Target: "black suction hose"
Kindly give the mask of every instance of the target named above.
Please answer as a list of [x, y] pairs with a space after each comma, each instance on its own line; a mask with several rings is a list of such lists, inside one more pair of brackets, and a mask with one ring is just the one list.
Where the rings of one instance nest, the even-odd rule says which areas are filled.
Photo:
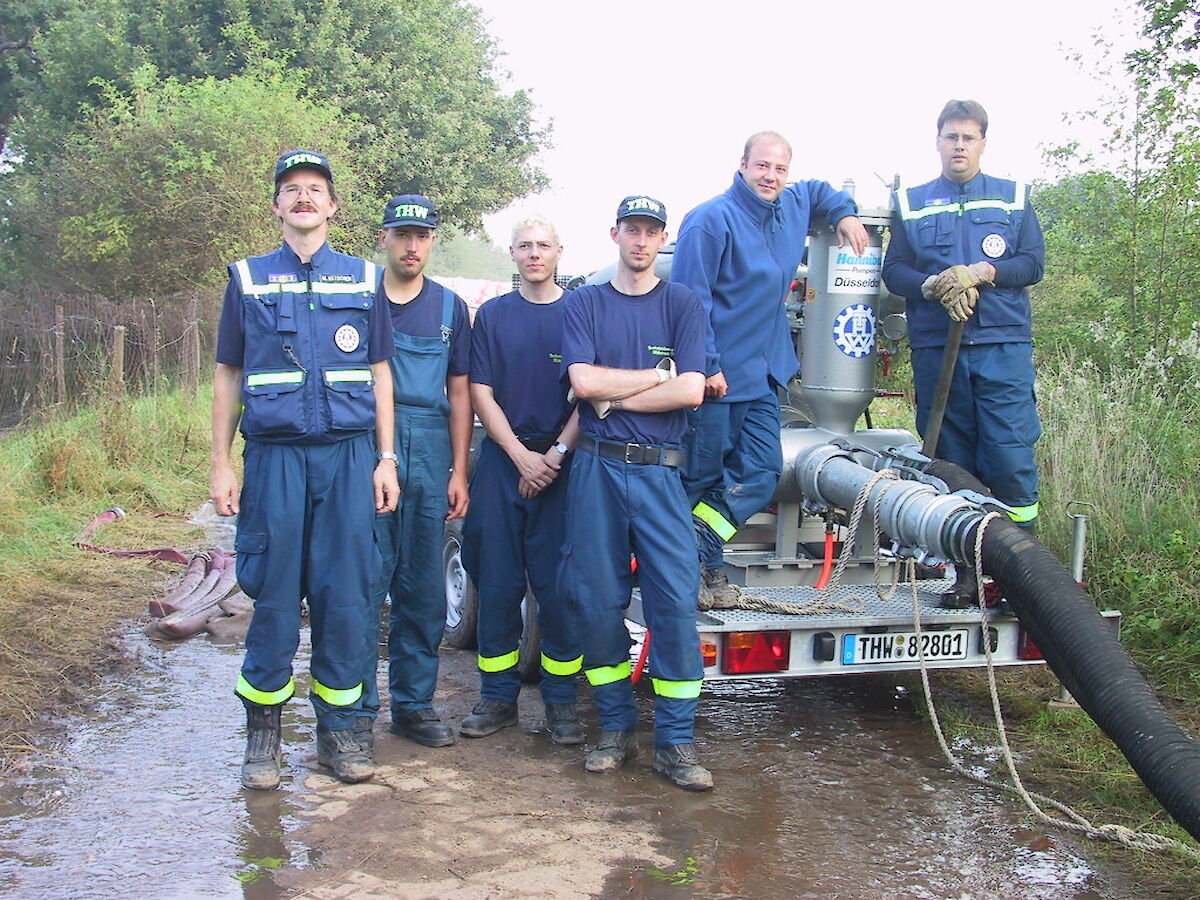
[[[993, 577], [1051, 668], [1084, 709], [1119, 748], [1143, 782], [1181, 826], [1200, 841], [1200, 744], [1183, 731], [1170, 717], [1120, 643], [1113, 628], [1098, 612], [1094, 603], [1053, 554], [1021, 528], [1007, 520], [993, 520], [987, 527], [982, 547], [983, 571]], [[981, 482], [951, 462], [936, 460], [925, 470], [946, 482], [951, 490], [969, 489], [987, 493]], [[976, 532], [973, 528], [967, 540], [973, 549]]]

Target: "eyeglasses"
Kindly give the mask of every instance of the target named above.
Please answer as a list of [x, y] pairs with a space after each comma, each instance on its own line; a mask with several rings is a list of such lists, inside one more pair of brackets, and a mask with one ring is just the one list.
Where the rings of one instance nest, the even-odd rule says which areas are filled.
[[280, 194], [286, 198], [293, 199], [297, 198], [303, 193], [307, 193], [308, 196], [317, 198], [326, 196], [329, 192], [327, 187], [321, 185], [303, 186], [295, 184], [290, 184], [280, 189]]
[[983, 139], [979, 135], [965, 134], [949, 133], [951, 134], [939, 135], [939, 139], [950, 144], [956, 144], [960, 143], [969, 146]]

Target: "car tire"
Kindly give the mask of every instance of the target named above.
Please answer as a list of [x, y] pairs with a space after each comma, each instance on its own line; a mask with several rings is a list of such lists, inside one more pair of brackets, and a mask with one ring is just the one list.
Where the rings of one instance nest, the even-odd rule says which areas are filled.
[[443, 571], [446, 601], [446, 622], [443, 639], [447, 646], [457, 649], [474, 649], [477, 644], [476, 628], [478, 616], [478, 602], [476, 590], [462, 563], [462, 518], [447, 521], [444, 532], [443, 553]]
[[518, 670], [523, 683], [532, 684], [540, 681], [541, 671], [540, 624], [539, 626], [537, 601], [531, 589], [527, 589], [525, 597], [521, 604], [523, 628], [518, 656]]

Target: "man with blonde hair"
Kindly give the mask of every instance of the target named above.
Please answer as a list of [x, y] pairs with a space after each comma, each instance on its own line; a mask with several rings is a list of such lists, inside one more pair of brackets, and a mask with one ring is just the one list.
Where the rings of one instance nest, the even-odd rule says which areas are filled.
[[550, 738], [558, 744], [579, 744], [584, 735], [576, 707], [576, 678], [582, 663], [575, 620], [554, 583], [563, 531], [570, 453], [578, 437], [577, 417], [560, 374], [565, 299], [554, 277], [562, 249], [554, 226], [542, 216], [530, 216], [514, 225], [510, 253], [519, 274], [519, 288], [485, 303], [476, 314], [472, 343], [470, 388], [473, 406], [486, 431], [471, 482], [472, 502], [464, 526], [463, 561], [477, 588], [479, 607], [477, 634], [482, 697], [459, 727], [463, 737], [482, 737], [518, 723], [519, 645], [523, 627], [521, 604], [529, 584], [536, 602], [541, 638], [541, 690]]

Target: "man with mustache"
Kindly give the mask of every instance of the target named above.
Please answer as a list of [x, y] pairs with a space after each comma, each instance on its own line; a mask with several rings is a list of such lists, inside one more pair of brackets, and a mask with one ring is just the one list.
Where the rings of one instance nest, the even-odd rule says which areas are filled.
[[[372, 535], [375, 514], [395, 509], [398, 492], [393, 443], [390, 327], [385, 306], [376, 300], [377, 266], [333, 251], [326, 242], [328, 223], [339, 206], [330, 163], [321, 153], [297, 149], [281, 157], [276, 166], [273, 212], [280, 221], [285, 244], [277, 251], [231, 264], [218, 333], [214, 385], [210, 495], [219, 516], [239, 515], [236, 542], [238, 583], [256, 601], [236, 690], [247, 711], [248, 741], [240, 778], [247, 789], [275, 789], [280, 779], [280, 722], [282, 705], [294, 694], [291, 665], [299, 640], [302, 598], [308, 598], [312, 642], [310, 695], [317, 717], [317, 756], [341, 781], [356, 782], [372, 777], [373, 765], [354, 734], [364, 693], [363, 672], [371, 588], [380, 563]], [[245, 480], [241, 493], [228, 456], [239, 420], [245, 440]]]
[[[377, 299], [390, 313], [394, 351], [391, 357], [395, 406], [395, 440], [401, 496], [397, 510], [376, 520], [376, 538], [384, 564], [373, 595], [376, 629], [384, 597], [391, 595], [388, 642], [391, 731], [426, 746], [439, 747], [454, 743], [454, 734], [431, 707], [438, 673], [438, 649], [445, 627], [446, 604], [441, 561], [444, 521], [465, 515], [468, 505], [467, 469], [473, 420], [468, 381], [471, 339], [469, 313], [463, 299], [423, 274], [435, 241], [439, 217], [433, 201], [416, 193], [395, 196], [385, 207], [379, 240], [387, 260]], [[358, 724], [366, 744], [379, 704], [375, 672], [378, 647], [377, 634], [370, 649], [372, 664], [365, 676], [367, 721]]]
[[[1042, 280], [1045, 242], [1025, 184], [982, 174], [980, 160], [986, 144], [989, 117], [978, 101], [950, 100], [938, 116], [936, 146], [943, 166], [940, 177], [918, 186], [895, 191], [891, 237], [881, 273], [890, 290], [906, 298], [919, 431], [924, 433], [940, 371], [950, 320], [965, 322], [936, 454], [975, 475], [1012, 509], [1009, 515], [1019, 526], [1034, 529], [1038, 513], [1038, 476], [1033, 447], [1042, 432], [1035, 403], [1029, 286]], [[978, 602], [975, 573], [961, 570], [952, 589], [941, 598], [944, 608], [966, 608]]]

